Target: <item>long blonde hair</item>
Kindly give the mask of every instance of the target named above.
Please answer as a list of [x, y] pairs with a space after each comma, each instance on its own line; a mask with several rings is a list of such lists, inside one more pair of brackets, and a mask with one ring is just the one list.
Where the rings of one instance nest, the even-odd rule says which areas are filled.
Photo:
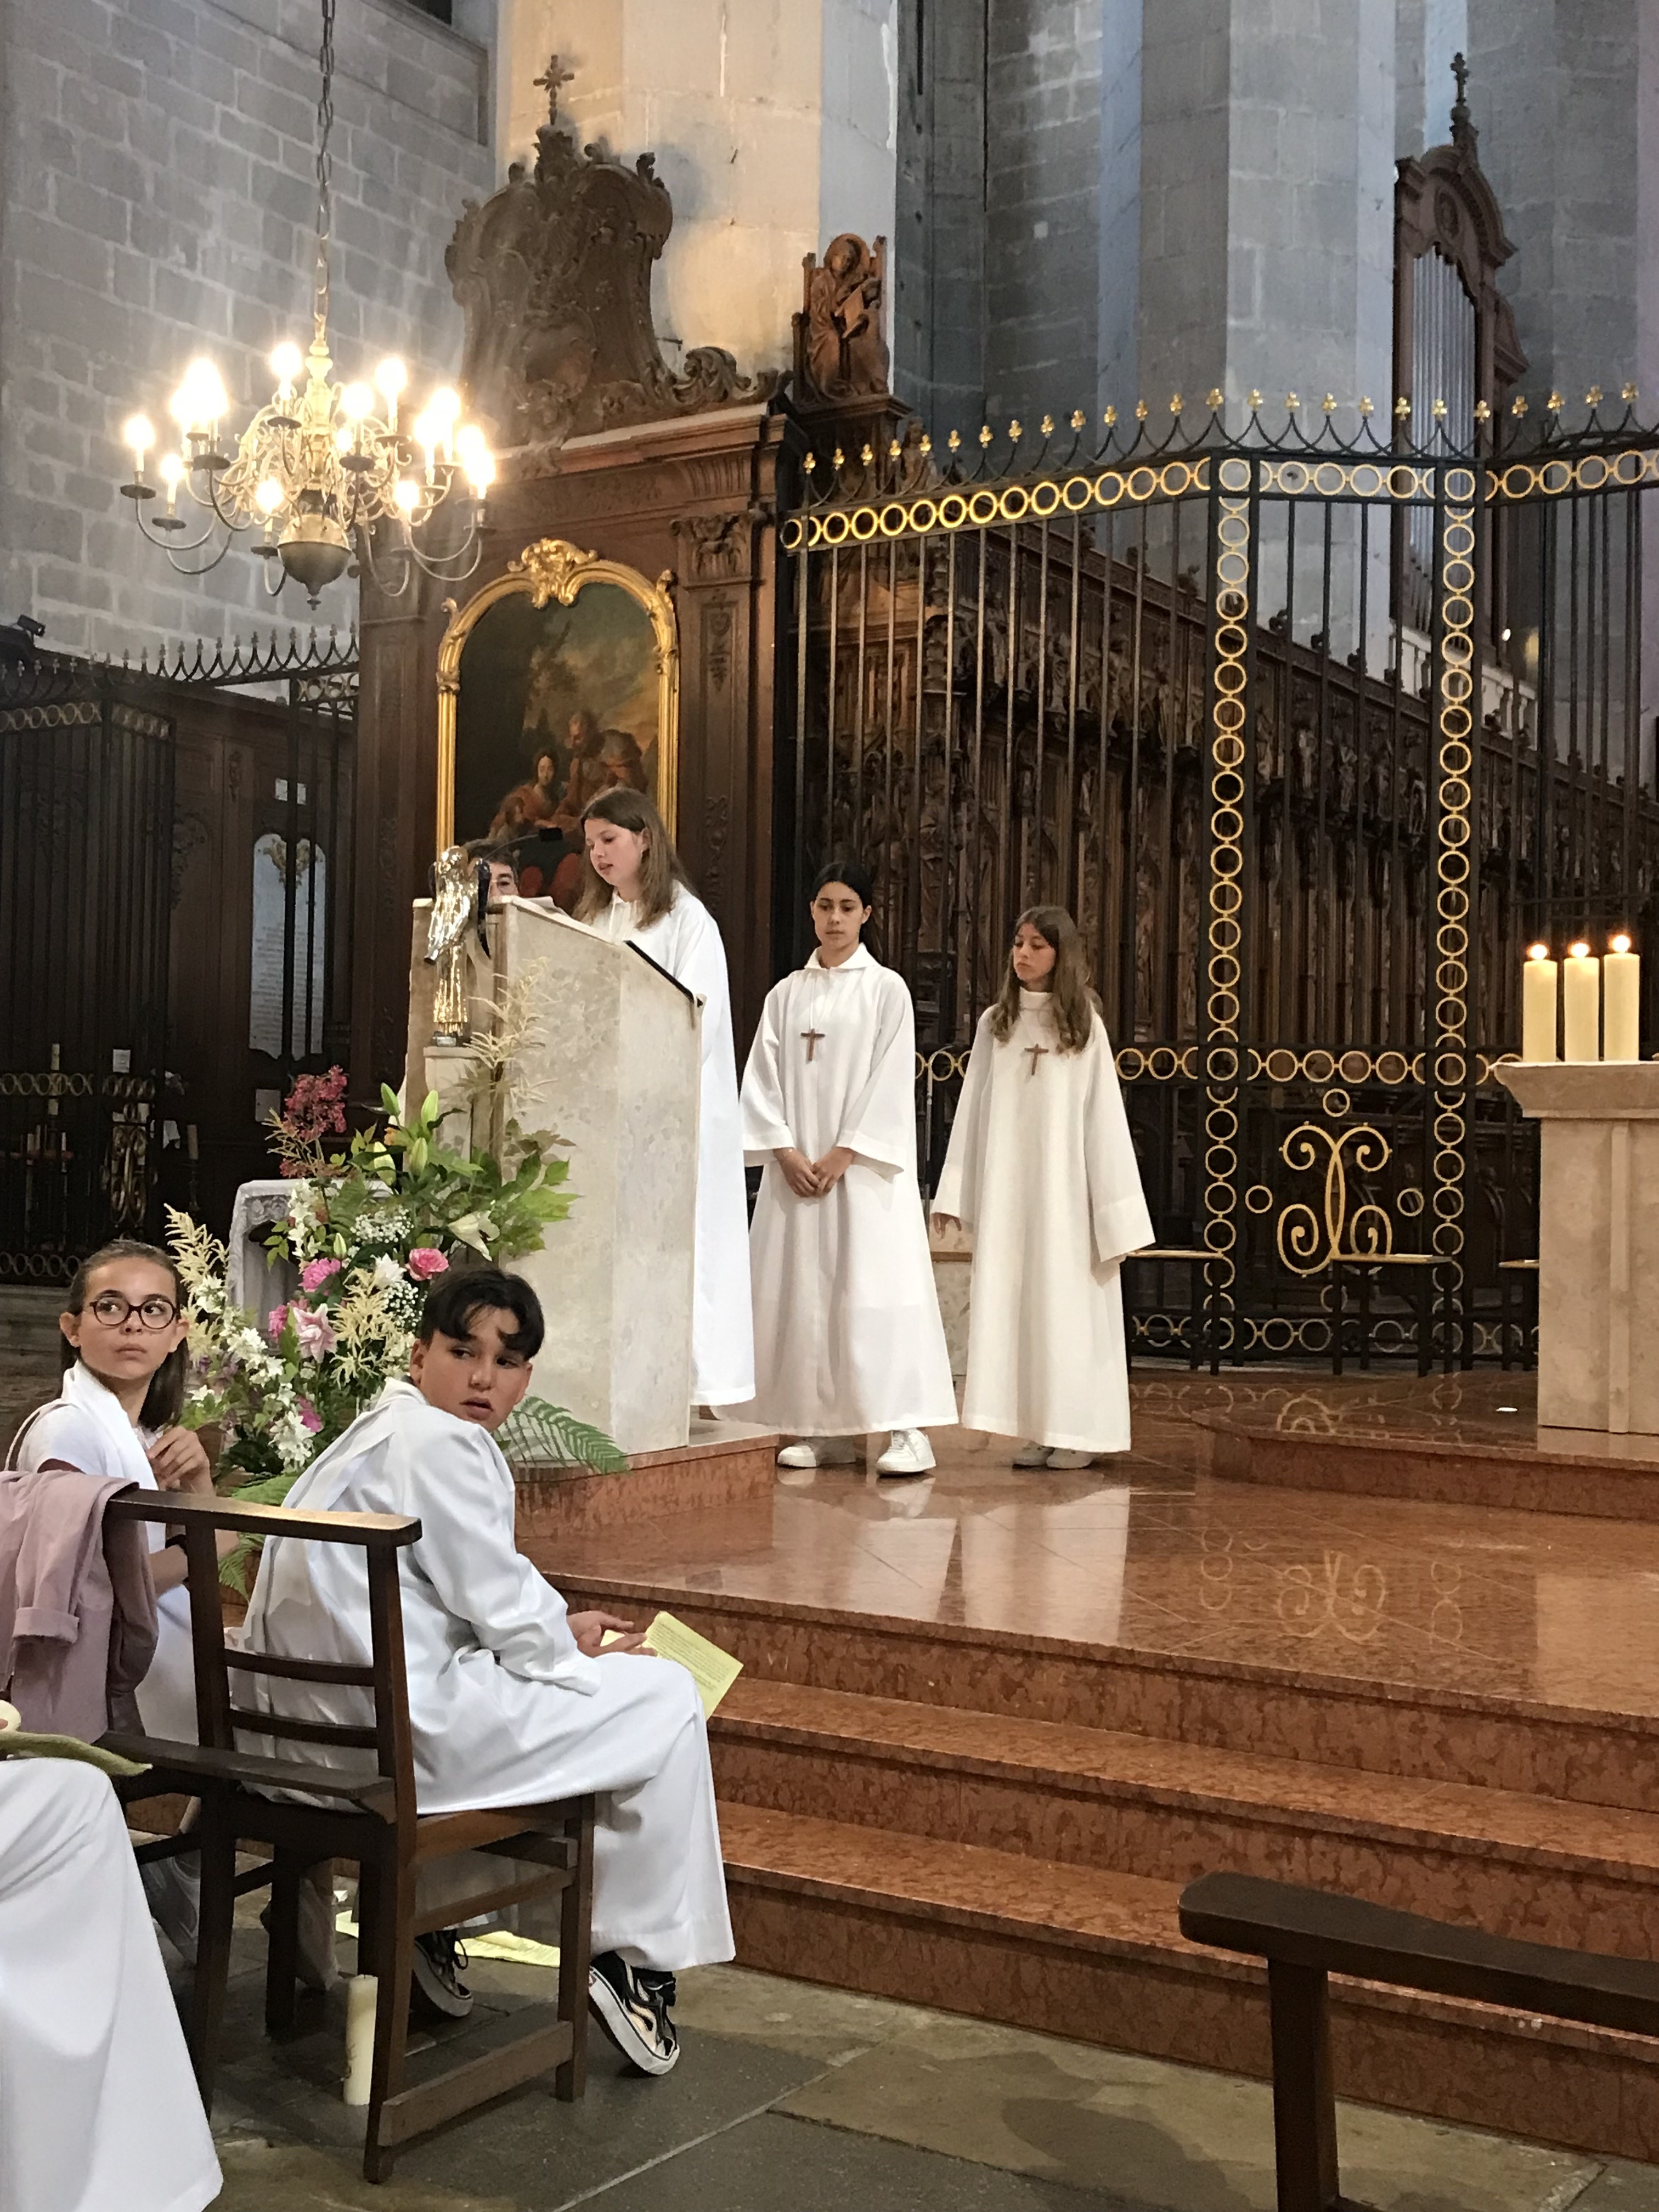
[[[1029, 908], [1018, 916], [1010, 942], [1026, 924], [1034, 927], [1057, 956], [1048, 996], [1055, 1020], [1061, 1052], [1079, 1053], [1089, 1044], [1097, 1001], [1090, 982], [1087, 960], [1080, 934], [1071, 915], [1062, 907], [1044, 905]], [[991, 1030], [997, 1042], [1006, 1042], [1012, 1035], [1021, 1012], [1021, 985], [1011, 957], [999, 996], [990, 1014]]]
[[[647, 928], [671, 911], [678, 887], [694, 888], [657, 809], [649, 797], [629, 787], [619, 786], [600, 793], [586, 806], [580, 820], [584, 827], [589, 820], [602, 821], [647, 838], [641, 858], [636, 927]], [[576, 919], [589, 922], [609, 906], [614, 892], [597, 872], [586, 854], [584, 840], [581, 885], [575, 908]]]

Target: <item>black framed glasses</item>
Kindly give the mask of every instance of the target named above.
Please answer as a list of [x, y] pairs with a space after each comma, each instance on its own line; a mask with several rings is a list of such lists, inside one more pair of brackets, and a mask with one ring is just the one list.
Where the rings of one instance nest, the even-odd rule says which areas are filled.
[[156, 1332], [172, 1325], [178, 1318], [179, 1308], [175, 1303], [160, 1295], [152, 1295], [136, 1304], [113, 1291], [101, 1293], [89, 1303], [89, 1311], [100, 1324], [111, 1328], [124, 1326], [130, 1315], [136, 1313], [143, 1328]]

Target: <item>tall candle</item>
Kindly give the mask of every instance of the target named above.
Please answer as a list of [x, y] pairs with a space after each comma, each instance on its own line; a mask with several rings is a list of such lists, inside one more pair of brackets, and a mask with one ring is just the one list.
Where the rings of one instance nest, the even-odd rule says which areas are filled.
[[1600, 961], [1591, 954], [1586, 943], [1574, 944], [1564, 965], [1562, 985], [1564, 1022], [1564, 1059], [1570, 1062], [1594, 1062], [1600, 1059]]
[[1639, 1036], [1640, 959], [1632, 950], [1630, 937], [1622, 934], [1613, 937], [1603, 963], [1603, 1057], [1608, 1060], [1633, 1061], [1640, 1058]]
[[1554, 1061], [1557, 1058], [1558, 963], [1548, 956], [1548, 947], [1541, 944], [1532, 946], [1523, 966], [1521, 1060], [1524, 1062]]
[[348, 2106], [364, 2107], [369, 2101], [373, 2066], [377, 1987], [377, 1977], [360, 1974], [347, 1979], [346, 2064], [343, 2100]]

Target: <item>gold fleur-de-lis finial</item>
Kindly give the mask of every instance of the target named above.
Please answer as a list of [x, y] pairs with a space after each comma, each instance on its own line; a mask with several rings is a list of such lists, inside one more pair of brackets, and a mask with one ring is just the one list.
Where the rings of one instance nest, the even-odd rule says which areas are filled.
[[1009, 435], [1012, 441], [1018, 443], [1024, 434], [1022, 426], [1018, 418], [1012, 418], [1009, 426]]
[[1487, 402], [1483, 398], [1477, 401], [1474, 409], [1474, 419], [1479, 422], [1484, 423], [1490, 419], [1492, 410]]
[[1051, 415], [1045, 411], [1041, 419], [1040, 427], [1040, 434], [1045, 437], [1052, 435], [1054, 427]]
[[1528, 404], [1524, 395], [1518, 394], [1512, 402], [1511, 415], [1517, 419], [1523, 418], [1528, 412]]
[[924, 432], [920, 441], [920, 450], [924, 456], [930, 455], [933, 450], [933, 441], [929, 434]]
[[810, 449], [805, 456], [804, 467], [806, 474], [810, 476], [814, 472], [817, 464], [817, 457]]
[[1621, 387], [1620, 396], [1622, 401], [1627, 404], [1634, 404], [1638, 397], [1638, 387], [1634, 382], [1626, 381]]
[[1431, 413], [1436, 421], [1444, 420], [1449, 413], [1448, 404], [1443, 398], [1437, 398], [1432, 404]]
[[1564, 395], [1558, 390], [1551, 390], [1547, 404], [1548, 410], [1553, 413], [1559, 413], [1565, 405]]
[[1598, 407], [1601, 404], [1604, 395], [1602, 387], [1598, 385], [1591, 385], [1585, 393], [1585, 404], [1593, 409]]
[[845, 455], [842, 448], [838, 444], [834, 450], [833, 458], [833, 466], [838, 471], [845, 465]]
[[1224, 395], [1220, 386], [1212, 386], [1206, 395], [1206, 404], [1213, 411], [1218, 411], [1224, 404]]
[[961, 443], [960, 433], [953, 428], [947, 437], [947, 447], [953, 454], [959, 450]]
[[1263, 396], [1258, 389], [1252, 388], [1247, 396], [1247, 404], [1253, 412], [1258, 410], [1263, 403]]
[[1086, 426], [1087, 419], [1082, 410], [1073, 410], [1069, 420], [1069, 427], [1075, 432], [1081, 432]]
[[1362, 418], [1369, 418], [1374, 411], [1374, 404], [1370, 395], [1363, 395], [1358, 404], [1358, 410]]
[[1115, 404], [1109, 404], [1104, 411], [1103, 419], [1105, 426], [1109, 429], [1115, 426], [1118, 418]]
[[1396, 420], [1403, 421], [1408, 418], [1412, 411], [1412, 401], [1403, 394], [1396, 398], [1394, 406], [1394, 414]]
[[1177, 418], [1181, 416], [1184, 404], [1182, 394], [1178, 392], [1172, 395], [1169, 404], [1171, 416]]
[[900, 457], [902, 450], [900, 441], [895, 437], [890, 441], [889, 451], [889, 459], [896, 459]]
[[1324, 395], [1322, 404], [1322, 412], [1328, 416], [1335, 411], [1337, 402], [1334, 395], [1328, 392]]
[[991, 442], [993, 434], [988, 424], [982, 424], [978, 437], [978, 441], [982, 449], [988, 447]]
[[1144, 422], [1147, 419], [1150, 410], [1147, 404], [1143, 398], [1137, 401], [1134, 411], [1137, 421]]
[[1287, 394], [1285, 402], [1286, 412], [1291, 416], [1297, 413], [1300, 404], [1297, 394], [1293, 391]]
[[871, 445], [866, 441], [862, 447], [860, 456], [862, 464], [867, 467], [872, 464], [874, 456]]

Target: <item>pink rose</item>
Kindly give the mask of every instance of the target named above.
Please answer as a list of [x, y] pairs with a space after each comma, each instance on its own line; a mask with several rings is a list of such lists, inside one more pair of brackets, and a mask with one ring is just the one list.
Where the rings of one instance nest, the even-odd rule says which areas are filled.
[[325, 1358], [336, 1349], [337, 1342], [336, 1331], [325, 1313], [308, 1308], [295, 1300], [289, 1310], [299, 1350], [304, 1357], [313, 1359]]
[[268, 1331], [273, 1343], [279, 1341], [290, 1310], [285, 1302], [275, 1308], [269, 1316]]
[[449, 1264], [445, 1255], [434, 1248], [417, 1247], [410, 1252], [408, 1261], [409, 1272], [419, 1281], [427, 1281], [447, 1270]]
[[314, 1294], [334, 1275], [341, 1272], [343, 1263], [337, 1257], [317, 1258], [305, 1265], [301, 1271], [301, 1287], [307, 1294]]
[[314, 1434], [319, 1432], [323, 1424], [321, 1417], [308, 1400], [301, 1396], [297, 1402], [300, 1418], [302, 1425], [308, 1432]]

